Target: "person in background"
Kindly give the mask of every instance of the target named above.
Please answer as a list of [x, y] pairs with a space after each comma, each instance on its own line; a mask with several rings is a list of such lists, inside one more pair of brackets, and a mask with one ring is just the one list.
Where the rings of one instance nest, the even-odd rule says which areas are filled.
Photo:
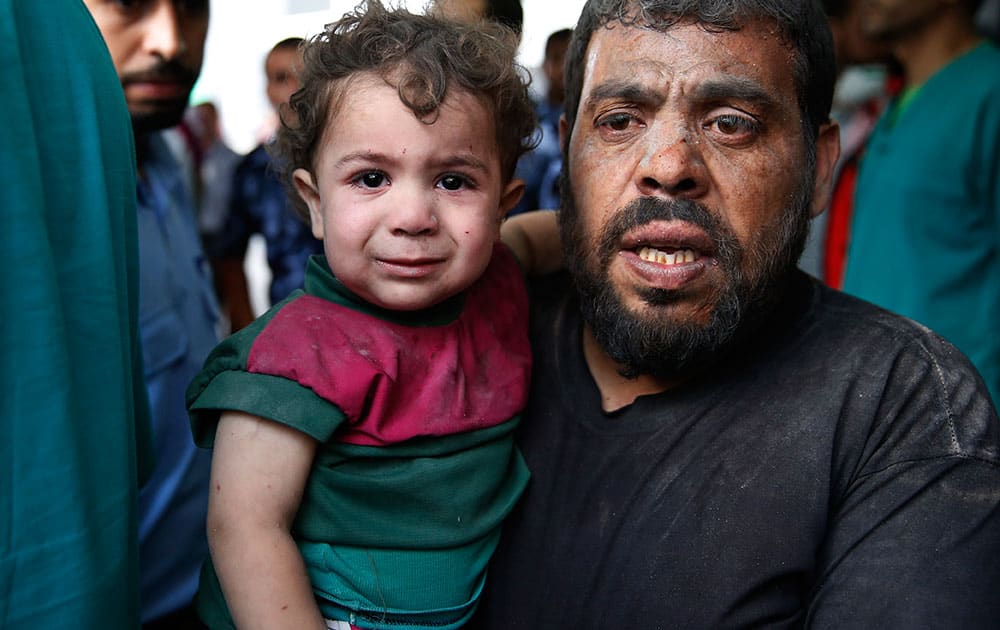
[[[780, 0], [590, 0], [584, 7], [567, 56], [566, 111], [561, 130], [564, 155], [560, 233], [569, 273], [548, 277], [532, 295], [532, 385], [517, 439], [533, 478], [504, 527], [474, 628], [550, 628], [647, 630], [651, 628], [996, 628], [1000, 605], [1000, 421], [973, 366], [953, 345], [917, 323], [831, 289], [796, 268], [811, 218], [827, 206], [840, 135], [829, 117], [836, 67], [828, 20], [817, 3]], [[535, 241], [530, 261], [555, 263], [560, 256], [552, 233]], [[1000, 117], [975, 118], [988, 131]]]
[[192, 442], [184, 400], [185, 389], [217, 342], [218, 311], [210, 272], [198, 238], [195, 208], [176, 161], [158, 132], [179, 123], [200, 70], [209, 17], [209, 0], [146, 0], [127, 4], [113, 0], [84, 0], [107, 44], [124, 92], [136, 141], [139, 262], [140, 282], [139, 325], [151, 412], [156, 463], [152, 476], [139, 495], [140, 589], [143, 627], [179, 629], [199, 626], [191, 604], [207, 548], [205, 532], [210, 456]]
[[972, 21], [978, 4], [975, 0], [937, 0], [915, 3], [898, 0], [862, 2], [861, 23], [866, 35], [888, 44], [903, 70], [904, 89], [889, 105], [872, 134], [860, 164], [843, 290], [913, 319], [935, 330], [970, 356], [988, 386], [996, 404], [1000, 395], [1000, 335], [996, 334], [1000, 313], [1000, 48], [979, 36]]
[[[258, 146], [237, 166], [233, 180], [229, 211], [223, 228], [207, 244], [216, 274], [219, 291], [233, 331], [243, 328], [255, 319], [248, 292], [244, 263], [250, 237], [257, 233], [264, 237], [271, 278], [269, 297], [271, 304], [276, 304], [303, 286], [308, 257], [322, 252], [322, 243], [313, 236], [308, 225], [291, 208], [286, 191], [279, 174], [280, 165], [276, 165], [269, 153], [272, 140]], [[297, 73], [301, 65], [300, 38], [287, 38], [275, 44], [268, 54], [264, 65], [268, 99], [280, 118], [290, 98], [299, 87]]]
[[523, 10], [520, 0], [433, 0], [433, 7], [441, 16], [462, 21], [470, 21], [485, 20], [500, 24], [514, 31], [520, 39], [523, 28]]
[[840, 127], [841, 152], [836, 166], [830, 206], [812, 221], [809, 237], [799, 266], [833, 288], [841, 289], [859, 161], [869, 136], [892, 94], [899, 91], [898, 65], [891, 58], [889, 47], [885, 43], [872, 40], [865, 35], [860, 24], [861, 0], [824, 0], [823, 7], [828, 17], [833, 37], [838, 74], [831, 115]]
[[565, 55], [572, 33], [572, 29], [561, 29], [549, 35], [546, 42], [542, 71], [546, 80], [547, 89], [545, 96], [537, 101], [535, 110], [538, 118], [538, 145], [519, 162], [517, 176], [525, 181], [525, 194], [510, 214], [516, 214], [535, 209], [557, 209], [559, 204], [558, 181], [561, 164], [561, 156], [558, 137], [559, 119], [563, 112], [564, 90], [563, 72]]
[[498, 241], [501, 222], [524, 188], [513, 176], [517, 159], [528, 147], [535, 122], [527, 88], [514, 63], [515, 43], [510, 30], [486, 23], [473, 25], [386, 8], [372, 0], [328, 27], [306, 45], [301, 89], [290, 100], [295, 116], [279, 131], [277, 147], [297, 193], [297, 208], [311, 217], [313, 234], [323, 239], [325, 255], [311, 259], [305, 287], [218, 346], [187, 393], [197, 442], [214, 448], [208, 528], [212, 554], [198, 596], [198, 610], [212, 628], [461, 628], [475, 609], [501, 525], [529, 479], [512, 441], [529, 382], [530, 350], [527, 344], [527, 297], [516, 260]]
[[[9, 630], [48, 628], [134, 628], [139, 624], [138, 487], [154, 463], [137, 325], [139, 280], [136, 238], [134, 150], [128, 112], [109, 54], [87, 10], [76, 0], [0, 0], [0, 72], [5, 88], [0, 99], [0, 115], [6, 126], [0, 137], [0, 195], [4, 225], [0, 233], [0, 354], [0, 627]], [[59, 38], [40, 26], [50, 23], [53, 15], [59, 15]]]
[[223, 228], [228, 215], [233, 181], [235, 169], [243, 157], [227, 145], [224, 140], [217, 106], [212, 101], [204, 101], [188, 108], [182, 123], [190, 131], [198, 159], [198, 183], [196, 196], [198, 211], [198, 228], [204, 242], [217, 237]]

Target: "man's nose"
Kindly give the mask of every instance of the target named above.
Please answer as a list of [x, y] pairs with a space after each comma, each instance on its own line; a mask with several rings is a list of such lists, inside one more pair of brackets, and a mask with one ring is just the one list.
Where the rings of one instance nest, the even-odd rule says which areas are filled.
[[652, 196], [662, 195], [674, 198], [696, 199], [706, 193], [709, 187], [709, 177], [700, 145], [701, 139], [683, 123], [675, 121], [657, 121], [645, 134], [642, 156], [635, 174], [636, 185], [642, 194]]
[[178, 10], [173, 0], [157, 0], [150, 8], [144, 20], [145, 36], [144, 42], [147, 52], [166, 60], [174, 59], [184, 54], [187, 48]]

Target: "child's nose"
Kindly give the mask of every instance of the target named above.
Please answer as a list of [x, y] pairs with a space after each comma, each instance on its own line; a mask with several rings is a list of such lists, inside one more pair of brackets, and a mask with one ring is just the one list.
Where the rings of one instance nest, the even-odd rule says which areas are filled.
[[394, 234], [411, 236], [433, 234], [438, 230], [438, 218], [436, 214], [436, 206], [427, 196], [415, 194], [407, 197], [401, 201], [400, 205], [393, 209], [390, 214], [391, 228]]

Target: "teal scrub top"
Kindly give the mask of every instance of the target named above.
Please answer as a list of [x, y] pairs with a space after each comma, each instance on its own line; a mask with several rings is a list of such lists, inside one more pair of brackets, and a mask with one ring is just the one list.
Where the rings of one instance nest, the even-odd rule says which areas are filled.
[[844, 290], [922, 323], [952, 342], [972, 360], [985, 380], [995, 403], [1000, 399], [1000, 167], [1000, 49], [989, 43], [982, 43], [937, 72], [912, 95], [901, 109], [889, 108], [873, 132], [860, 165], [844, 282]]
[[50, 628], [136, 628], [138, 622], [137, 485], [151, 464], [148, 410], [136, 327], [138, 286], [134, 149], [131, 126], [122, 90], [104, 42], [86, 7], [78, 0], [0, 0], [0, 122], [0, 194], [3, 222], [0, 237], [0, 567], [0, 627], [8, 630]]

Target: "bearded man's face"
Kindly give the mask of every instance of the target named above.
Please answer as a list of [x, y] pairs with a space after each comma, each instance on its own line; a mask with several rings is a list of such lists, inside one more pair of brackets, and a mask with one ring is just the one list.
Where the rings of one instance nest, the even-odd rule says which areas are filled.
[[583, 314], [597, 342], [628, 377], [646, 374], [677, 380], [710, 363], [741, 334], [766, 315], [802, 251], [809, 220], [824, 205], [828, 173], [837, 154], [836, 128], [820, 130], [819, 147], [808, 142], [793, 76], [793, 55], [764, 24], [752, 23], [737, 31], [712, 32], [684, 22], [663, 32], [620, 25], [595, 31], [588, 46], [579, 107], [567, 134], [561, 226], [567, 264], [580, 290]]

